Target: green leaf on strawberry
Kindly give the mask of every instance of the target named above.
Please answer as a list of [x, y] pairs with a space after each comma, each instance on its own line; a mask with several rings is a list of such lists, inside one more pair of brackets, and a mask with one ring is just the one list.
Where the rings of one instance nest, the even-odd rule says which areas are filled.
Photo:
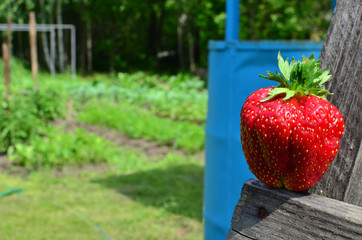
[[324, 71], [320, 70], [320, 61], [316, 61], [313, 55], [308, 58], [303, 58], [301, 62], [284, 60], [279, 53], [278, 58], [278, 63], [281, 74], [268, 72], [266, 76], [261, 77], [279, 82], [279, 86], [259, 89], [250, 95], [246, 100], [241, 110], [240, 116], [241, 122], [240, 126], [242, 147], [251, 172], [262, 182], [271, 187], [284, 187], [290, 190], [303, 191], [315, 185], [322, 177], [336, 156], [339, 149], [340, 141], [344, 131], [344, 120], [338, 109], [325, 100], [325, 95], [330, 93], [324, 88], [323, 84], [332, 78], [328, 69]]
[[[267, 71], [267, 76], [259, 75], [262, 78], [279, 82], [279, 85], [274, 88], [280, 90], [276, 91], [272, 91], [264, 101], [266, 101], [280, 94], [285, 93], [286, 95], [284, 101], [296, 95], [314, 95], [320, 97], [324, 99], [326, 94], [331, 94], [329, 91], [325, 90], [323, 84], [332, 78], [329, 74], [329, 68], [325, 71], [320, 70], [320, 60], [316, 61], [313, 54], [308, 58], [303, 58], [301, 62], [297, 61], [293, 58], [289, 65], [288, 59], [284, 60], [279, 51], [278, 56], [278, 66], [282, 74], [276, 72], [275, 74], [271, 72]], [[292, 90], [294, 93], [293, 95]]]

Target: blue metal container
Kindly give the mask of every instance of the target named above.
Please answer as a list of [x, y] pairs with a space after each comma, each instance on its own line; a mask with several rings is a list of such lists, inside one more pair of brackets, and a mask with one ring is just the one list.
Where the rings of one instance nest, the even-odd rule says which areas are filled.
[[[291, 60], [293, 56], [300, 61], [302, 56], [309, 57], [313, 52], [317, 59], [322, 48], [322, 43], [307, 41], [259, 41], [255, 42], [249, 41], [209, 41], [208, 88], [209, 95], [208, 104], [208, 111], [206, 129], [206, 161], [204, 181], [204, 232], [206, 240], [224, 240], [230, 227], [232, 215], [240, 195], [243, 183], [250, 178], [254, 177], [249, 170], [241, 148], [240, 135], [240, 111], [243, 103], [250, 94], [259, 88], [278, 85], [277, 83], [260, 78], [259, 74], [266, 75], [266, 70], [275, 72], [277, 68], [277, 55], [280, 50], [282, 56]], [[235, 32], [231, 32], [231, 38], [236, 37]]]

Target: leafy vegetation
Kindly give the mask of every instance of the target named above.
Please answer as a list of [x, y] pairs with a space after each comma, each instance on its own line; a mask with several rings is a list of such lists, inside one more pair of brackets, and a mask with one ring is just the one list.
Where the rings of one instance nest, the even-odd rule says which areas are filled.
[[26, 167], [30, 169], [35, 169], [61, 167], [87, 164], [92, 163], [104, 163], [108, 161], [112, 162], [113, 158], [120, 155], [120, 151], [113, 145], [102, 138], [87, 132], [82, 129], [77, 129], [73, 132], [65, 133], [63, 129], [48, 127], [46, 132], [47, 138], [38, 135], [34, 136], [29, 142], [25, 144], [19, 143], [15, 144], [15, 148], [13, 152], [10, 152], [10, 158], [15, 164]]
[[37, 169], [47, 167], [59, 167], [82, 164], [107, 162], [111, 158], [118, 153], [103, 140], [80, 129], [73, 133], [66, 133], [62, 130], [52, 126], [54, 120], [65, 116], [66, 99], [72, 97], [78, 115], [76, 119], [91, 124], [97, 124], [113, 128], [132, 138], [141, 138], [154, 141], [192, 153], [202, 151], [204, 144], [204, 125], [206, 110], [207, 93], [203, 86], [203, 82], [198, 78], [182, 74], [174, 76], [156, 75], [149, 75], [143, 72], [132, 74], [121, 73], [116, 76], [97, 75], [93, 77], [75, 81], [64, 75], [59, 75], [54, 79], [45, 74], [40, 75], [40, 89], [35, 90], [29, 73], [15, 58], [11, 64], [24, 76], [22, 78], [17, 71], [12, 72], [13, 81], [11, 87], [11, 94], [9, 100], [1, 96], [2, 106], [0, 110], [1, 121], [0, 126], [0, 151], [7, 152], [14, 163], [32, 169]]
[[186, 122], [174, 122], [169, 119], [161, 118], [154, 116], [150, 111], [135, 107], [126, 103], [119, 103], [99, 101], [92, 101], [87, 104], [77, 117], [79, 121], [91, 124], [98, 124], [116, 129], [125, 134], [133, 138], [139, 138], [151, 140], [154, 140], [162, 144], [180, 148], [191, 153], [201, 151], [204, 145], [204, 127], [199, 125]]
[[[77, 35], [77, 64], [84, 72], [99, 71], [124, 71], [153, 70], [167, 72], [189, 71], [195, 73], [197, 68], [206, 68], [208, 51], [207, 46], [210, 39], [224, 39], [226, 14], [225, 9], [225, 0], [181, 0], [133, 1], [129, 0], [115, 1], [94, 0], [90, 1], [82, 0], [65, 1], [57, 0], [48, 1], [44, 0], [37, 1], [21, 0], [3, 0], [0, 4], [0, 22], [6, 22], [6, 17], [11, 15], [13, 23], [28, 23], [28, 11], [36, 11], [37, 23], [67, 23], [74, 24], [81, 34]], [[241, 0], [240, 5], [240, 39], [303, 39], [324, 40], [331, 17], [331, 0], [308, 1], [292, 0]], [[25, 53], [28, 45], [27, 39], [14, 34], [14, 55], [22, 59], [26, 59]], [[45, 46], [42, 34], [40, 44], [44, 52], [50, 52], [49, 45]], [[65, 30], [64, 35], [65, 53], [70, 44]], [[47, 67], [45, 53], [39, 56], [43, 66]], [[57, 72], [65, 70], [57, 64]], [[91, 48], [86, 46], [88, 41], [92, 42]]]
[[323, 40], [325, 38], [331, 17], [331, 0], [312, 1], [284, 0], [243, 0], [241, 3], [240, 36], [242, 40], [249, 39], [255, 40], [268, 39], [309, 39], [319, 41]]
[[62, 102], [62, 98], [59, 93], [54, 88], [42, 88], [37, 91], [28, 88], [26, 89], [18, 89], [11, 94], [9, 100], [6, 100], [3, 95], [1, 98], [0, 119], [2, 119], [0, 122], [0, 151], [5, 152], [10, 147], [20, 143], [25, 143], [36, 136], [41, 136], [45, 134], [46, 121], [50, 121], [63, 116], [64, 114], [64, 108]]
[[103, 99], [111, 101], [124, 102], [144, 108], [156, 115], [162, 117], [180, 121], [188, 121], [198, 123], [204, 123], [206, 118], [207, 92], [204, 88], [204, 82], [197, 77], [193, 77], [188, 75], [182, 74], [171, 76], [150, 75], [143, 72], [138, 72], [134, 74], [119, 73], [117, 78], [111, 81], [103, 76], [95, 78], [91, 81], [86, 82], [80, 85], [70, 86], [68, 88], [72, 96], [78, 103], [83, 104], [92, 99]]
[[[201, 109], [206, 93], [200, 80], [183, 75], [173, 77], [159, 76], [149, 76], [145, 73], [129, 74], [121, 74], [115, 78], [97, 74], [94, 78], [71, 80], [65, 75], [58, 75], [53, 78], [46, 74], [39, 74], [39, 90], [35, 91], [29, 72], [25, 70], [15, 79], [16, 71], [12, 71], [11, 95], [9, 101], [2, 95], [0, 113], [2, 151], [7, 151], [11, 163], [10, 172], [26, 168], [28, 173], [23, 176], [13, 175], [4, 171], [0, 175], [0, 191], [15, 187], [25, 189], [21, 194], [13, 194], [0, 199], [0, 218], [6, 219], [0, 227], [3, 239], [65, 239], [69, 238], [84, 239], [118, 238], [131, 239], [202, 239], [202, 197], [203, 161], [188, 156], [176, 155], [172, 152], [156, 161], [137, 151], [118, 146], [81, 128], [71, 131], [55, 126], [54, 120], [65, 116], [66, 99], [71, 96], [75, 106], [75, 115], [86, 122], [107, 125], [133, 137], [151, 139], [190, 152], [201, 151], [204, 143], [203, 122], [192, 123], [193, 113], [185, 111], [184, 117], [173, 117], [168, 113], [161, 117], [156, 113], [162, 109], [173, 109], [166, 104], [172, 103], [177, 108], [174, 98], [197, 105], [194, 109]], [[159, 97], [151, 103], [158, 106], [152, 109], [144, 104], [151, 99], [148, 94]], [[199, 93], [204, 96], [193, 102], [186, 92]], [[176, 89], [177, 93], [166, 97], [169, 87]], [[132, 95], [138, 89], [143, 92]], [[0, 88], [3, 93], [3, 83]]]

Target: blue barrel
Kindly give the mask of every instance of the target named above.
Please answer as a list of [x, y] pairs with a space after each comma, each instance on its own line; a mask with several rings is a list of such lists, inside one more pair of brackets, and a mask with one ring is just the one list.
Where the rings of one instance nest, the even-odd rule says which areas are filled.
[[250, 178], [254, 177], [249, 170], [241, 148], [240, 135], [240, 111], [243, 103], [250, 94], [259, 88], [278, 85], [277, 83], [260, 78], [259, 74], [266, 75], [266, 71], [277, 71], [277, 55], [279, 50], [284, 58], [289, 57], [289, 61], [294, 56], [297, 60], [301, 60], [302, 56], [309, 57], [313, 52], [318, 59], [322, 46], [322, 42], [301, 41], [209, 41], [208, 84], [208, 109], [206, 129], [206, 160], [204, 180], [204, 232], [205, 240], [224, 240], [230, 228], [232, 215], [240, 195], [243, 183]]

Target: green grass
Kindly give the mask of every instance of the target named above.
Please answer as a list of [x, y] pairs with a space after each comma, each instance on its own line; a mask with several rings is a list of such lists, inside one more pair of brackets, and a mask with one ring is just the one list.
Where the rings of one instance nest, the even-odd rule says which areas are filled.
[[5, 191], [10, 187], [27, 189], [22, 193], [9, 196], [0, 199], [0, 227], [1, 239], [79, 239], [106, 239], [100, 234], [100, 229], [111, 239], [202, 239], [202, 193], [203, 163], [193, 159], [171, 155], [157, 162], [149, 161], [146, 156], [139, 153], [123, 149], [123, 154], [117, 159], [113, 159], [115, 166], [103, 173], [92, 171], [79, 172], [71, 171], [62, 177], [56, 177], [52, 171], [33, 172], [29, 176], [23, 177], [4, 174], [0, 174], [0, 191]]
[[85, 105], [77, 117], [79, 121], [88, 123], [101, 125], [116, 129], [122, 133], [128, 135], [129, 137], [146, 139], [156, 141], [162, 144], [172, 146], [176, 148], [182, 149], [190, 153], [202, 151], [204, 144], [204, 126], [187, 122], [175, 122], [169, 119], [157, 117], [148, 111], [125, 103], [118, 104], [110, 101], [92, 101]]
[[[47, 74], [39, 73], [40, 94], [48, 89], [59, 93], [59, 99], [47, 98], [55, 94], [41, 95], [37, 94], [29, 100], [32, 104], [35, 99], [39, 106], [36, 111], [24, 104], [24, 108], [19, 108], [20, 101], [15, 100], [18, 112], [13, 114], [20, 125], [14, 120], [5, 126], [22, 137], [21, 141], [13, 142], [8, 153], [12, 160], [32, 171], [26, 176], [0, 173], [0, 193], [12, 188], [25, 188], [24, 192], [0, 197], [0, 227], [1, 239], [106, 239], [106, 235], [111, 239], [202, 239], [203, 234], [202, 219], [202, 191], [204, 163], [191, 157], [171, 154], [159, 159], [150, 159], [144, 154], [117, 146], [99, 137], [81, 130], [70, 133], [66, 133], [49, 125], [33, 128], [36, 124], [29, 120], [33, 111], [39, 119], [50, 121], [54, 116], [58, 117], [64, 114], [65, 101], [68, 96], [76, 96], [70, 89], [78, 89], [84, 102], [77, 103], [77, 98], [73, 99], [80, 112], [79, 120], [92, 124], [97, 124], [113, 128], [133, 138], [143, 138], [184, 150], [190, 153], [201, 151], [204, 145], [204, 125], [189, 122], [203, 123], [205, 118], [206, 94], [201, 83], [182, 75], [173, 77], [161, 76], [148, 77], [144, 73], [122, 74], [105, 81], [105, 75], [95, 76], [100, 82], [97, 88], [93, 88], [94, 78], [73, 80], [66, 73], [51, 77]], [[25, 90], [35, 88], [30, 73], [18, 60], [12, 59], [12, 94], [18, 93], [23, 96]], [[112, 167], [100, 172], [95, 164], [106, 164]], [[71, 166], [88, 164], [88, 171], [78, 170]], [[24, 133], [18, 126], [27, 127], [38, 135]], [[88, 81], [92, 81], [88, 87], [79, 90], [79, 86]], [[0, 91], [5, 90], [1, 78]], [[55, 168], [65, 168], [61, 174]], [[105, 97], [113, 91], [114, 95], [109, 98]], [[118, 99], [120, 103], [115, 103], [113, 99]], [[2, 70], [0, 61], [0, 75]]]

